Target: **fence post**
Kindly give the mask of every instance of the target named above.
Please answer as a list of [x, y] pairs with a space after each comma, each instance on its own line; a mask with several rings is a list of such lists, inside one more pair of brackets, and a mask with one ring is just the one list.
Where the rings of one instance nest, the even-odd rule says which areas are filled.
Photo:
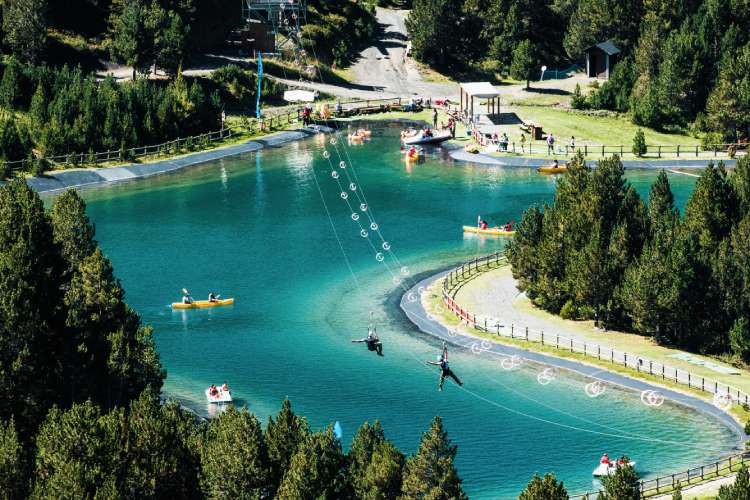
[[665, 378], [665, 367], [662, 363], [662, 377], [664, 381]]
[[697, 144], [695, 147], [695, 154], [697, 158], [699, 155], [699, 148]]
[[658, 157], [661, 158], [661, 147], [663, 146], [659, 145], [658, 148]]
[[605, 154], [605, 147], [606, 146], [602, 145], [602, 156], [606, 155]]
[[526, 341], [530, 340], [529, 339], [528, 334], [528, 327], [526, 330]]
[[556, 348], [560, 349], [559, 348], [559, 334], [557, 334], [556, 337]]
[[601, 358], [601, 347], [599, 346], [597, 346], [597, 356], [600, 361]]
[[541, 344], [544, 345], [544, 333], [542, 329], [541, 334]]
[[584, 156], [588, 156], [588, 146], [586, 145], [584, 145]]
[[627, 353], [624, 353], [624, 366], [627, 367]]
[[679, 157], [680, 153], [680, 145], [678, 144], [676, 148], [676, 156]]
[[573, 339], [571, 339], [570, 342], [570, 351], [573, 352]]

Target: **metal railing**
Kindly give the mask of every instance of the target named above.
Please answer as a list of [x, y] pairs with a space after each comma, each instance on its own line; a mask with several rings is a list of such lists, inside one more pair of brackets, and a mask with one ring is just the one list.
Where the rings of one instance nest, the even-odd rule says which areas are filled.
[[521, 328], [511, 323], [509, 330], [503, 326], [500, 319], [477, 315], [463, 307], [455, 301], [455, 296], [462, 286], [480, 274], [498, 267], [505, 262], [505, 258], [499, 252], [471, 260], [452, 270], [444, 277], [442, 293], [444, 305], [463, 323], [476, 330], [527, 342], [537, 342], [549, 347], [594, 358], [627, 368], [667, 381], [682, 385], [714, 395], [718, 395], [736, 404], [750, 404], [750, 397], [747, 393], [727, 384], [630, 353], [593, 343], [548, 332], [531, 330], [527, 327]]

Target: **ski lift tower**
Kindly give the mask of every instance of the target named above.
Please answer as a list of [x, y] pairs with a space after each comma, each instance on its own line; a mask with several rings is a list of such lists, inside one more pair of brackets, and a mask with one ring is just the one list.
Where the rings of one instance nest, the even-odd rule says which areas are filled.
[[276, 41], [276, 51], [281, 52], [288, 43], [298, 43], [301, 22], [306, 18], [306, 0], [241, 0], [242, 16], [245, 23], [261, 23], [268, 26]]

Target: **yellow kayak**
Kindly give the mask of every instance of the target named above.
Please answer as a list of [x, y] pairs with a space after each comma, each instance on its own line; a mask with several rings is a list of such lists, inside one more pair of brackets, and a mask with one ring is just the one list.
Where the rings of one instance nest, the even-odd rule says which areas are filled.
[[550, 166], [546, 166], [540, 167], [536, 170], [540, 173], [545, 173], [554, 174], [563, 173], [567, 171], [567, 167], [563, 165], [558, 167]]
[[172, 309], [181, 309], [204, 308], [215, 307], [227, 305], [230, 305], [234, 303], [234, 298], [228, 298], [226, 299], [219, 299], [214, 301], [202, 300], [196, 300], [191, 303], [181, 303], [183, 302], [172, 303]]
[[492, 228], [482, 229], [478, 227], [474, 226], [463, 226], [463, 232], [468, 233], [473, 233], [485, 235], [502, 236], [511, 236], [515, 234], [515, 230], [507, 231], [501, 228]]

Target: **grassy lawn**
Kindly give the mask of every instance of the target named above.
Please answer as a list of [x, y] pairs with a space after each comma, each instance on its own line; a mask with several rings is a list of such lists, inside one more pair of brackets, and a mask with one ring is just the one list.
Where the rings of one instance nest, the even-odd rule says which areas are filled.
[[[624, 145], [627, 152], [631, 149], [633, 138], [638, 127], [624, 117], [603, 117], [591, 116], [570, 112], [562, 109], [538, 106], [511, 106], [501, 109], [503, 113], [509, 112], [514, 113], [524, 122], [532, 122], [543, 127], [545, 133], [553, 133], [560, 145], [567, 143], [572, 135], [576, 137], [576, 145]], [[663, 133], [647, 128], [643, 128], [647, 145], [696, 145], [701, 142], [697, 139], [688, 135]], [[519, 141], [521, 131], [518, 125], [507, 125], [502, 127], [512, 141]]]

